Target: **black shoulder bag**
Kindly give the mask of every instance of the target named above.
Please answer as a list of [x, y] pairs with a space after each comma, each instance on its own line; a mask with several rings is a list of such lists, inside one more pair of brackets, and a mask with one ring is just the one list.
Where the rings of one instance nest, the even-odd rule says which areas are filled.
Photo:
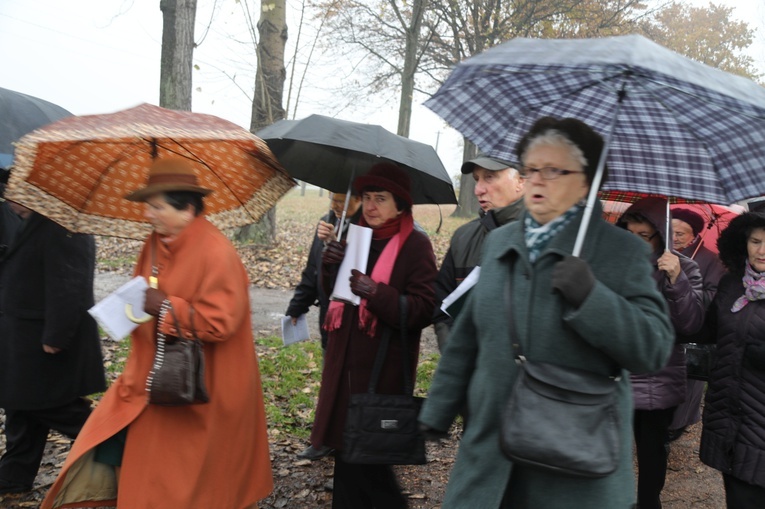
[[510, 284], [509, 279], [505, 289], [505, 299], [514, 356], [520, 370], [501, 417], [500, 446], [505, 456], [514, 462], [559, 474], [590, 478], [606, 477], [617, 469], [620, 456], [619, 416], [617, 410], [616, 391], [619, 377], [612, 377], [544, 362], [531, 361], [523, 355], [514, 322], [510, 296]]
[[344, 462], [355, 464], [374, 464], [407, 465], [426, 463], [425, 444], [424, 437], [418, 428], [418, 415], [424, 399], [413, 396], [413, 383], [411, 378], [406, 326], [407, 302], [406, 297], [402, 295], [399, 300], [400, 304], [400, 326], [402, 338], [402, 350], [404, 383], [403, 394], [379, 394], [375, 392], [390, 340], [391, 328], [386, 326], [375, 360], [367, 393], [351, 394], [344, 433], [344, 449], [341, 456]]

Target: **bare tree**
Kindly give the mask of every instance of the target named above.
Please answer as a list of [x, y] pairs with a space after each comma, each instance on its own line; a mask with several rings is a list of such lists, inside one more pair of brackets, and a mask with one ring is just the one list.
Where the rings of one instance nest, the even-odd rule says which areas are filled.
[[250, 130], [254, 133], [264, 127], [284, 118], [285, 111], [282, 105], [282, 101], [286, 72], [284, 61], [287, 36], [286, 13], [286, 0], [271, 0], [261, 5], [261, 16], [257, 25], [259, 36], [257, 47], [258, 59]]
[[[257, 25], [258, 38], [253, 37], [257, 42], [257, 67], [255, 81], [255, 93], [253, 98], [250, 131], [254, 133], [286, 116], [282, 101], [286, 72], [284, 63], [285, 49], [287, 37], [286, 10], [286, 0], [270, 0], [261, 4], [261, 15]], [[274, 206], [258, 223], [243, 227], [236, 234], [236, 240], [263, 243], [272, 243], [276, 235], [276, 209]]]
[[197, 0], [160, 0], [160, 8], [163, 14], [163, 28], [161, 58], [160, 87], [160, 106], [177, 110], [191, 111], [192, 101], [192, 76], [194, 41], [194, 34]]

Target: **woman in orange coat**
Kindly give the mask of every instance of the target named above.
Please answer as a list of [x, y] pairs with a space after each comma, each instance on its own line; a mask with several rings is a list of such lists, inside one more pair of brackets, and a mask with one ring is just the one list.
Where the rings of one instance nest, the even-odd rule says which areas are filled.
[[247, 273], [230, 241], [203, 217], [203, 197], [211, 191], [198, 186], [192, 167], [181, 158], [158, 159], [151, 167], [147, 186], [127, 196], [128, 200], [146, 202], [146, 216], [155, 227], [138, 258], [135, 274], [149, 279], [154, 265], [158, 270], [158, 289], [147, 289], [145, 311], [155, 316], [170, 305], [179, 321], [179, 331], [169, 313], [161, 328], [164, 334], [189, 337], [194, 329], [204, 345], [206, 384], [210, 399], [206, 404], [170, 407], [149, 404], [145, 384], [155, 356], [157, 320], [144, 323], [133, 332], [131, 350], [124, 371], [105, 394], [75, 442], [59, 476], [43, 502], [42, 509], [112, 504], [120, 508], [205, 509], [214, 508], [237, 509], [252, 508], [273, 489], [262, 391], [251, 327]]

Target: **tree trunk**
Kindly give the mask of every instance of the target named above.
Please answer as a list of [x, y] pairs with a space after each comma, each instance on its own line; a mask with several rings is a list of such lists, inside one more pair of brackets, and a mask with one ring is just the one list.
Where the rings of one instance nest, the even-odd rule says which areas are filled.
[[261, 17], [258, 23], [259, 40], [257, 48], [258, 60], [250, 129], [253, 133], [286, 117], [282, 102], [283, 92], [286, 75], [284, 60], [287, 37], [286, 12], [286, 0], [271, 0], [262, 4]]
[[[257, 47], [258, 60], [250, 129], [253, 133], [285, 117], [282, 101], [286, 73], [284, 59], [287, 36], [286, 13], [286, 0], [272, 0], [261, 4], [261, 17], [258, 23], [259, 40]], [[276, 208], [274, 207], [257, 223], [243, 227], [236, 234], [236, 239], [242, 242], [250, 242], [262, 244], [273, 243], [276, 235]]]
[[197, 0], [160, 0], [160, 8], [163, 14], [163, 28], [161, 58], [160, 91], [159, 102], [161, 107], [177, 110], [191, 111], [192, 101], [192, 78], [195, 16], [196, 12]]
[[[474, 194], [475, 184], [472, 174], [462, 174], [460, 178], [460, 185], [458, 201], [459, 205], [451, 215], [455, 217], [474, 217], [478, 212], [480, 207], [477, 199]], [[464, 141], [463, 162], [475, 158], [477, 154], [477, 147], [465, 137]]]
[[418, 66], [418, 59], [419, 39], [424, 9], [425, 0], [414, 0], [412, 7], [412, 16], [409, 26], [406, 31], [406, 37], [404, 61], [404, 65], [402, 73], [402, 85], [399, 112], [397, 134], [408, 138], [409, 134], [412, 110], [413, 94], [415, 82], [415, 76]]

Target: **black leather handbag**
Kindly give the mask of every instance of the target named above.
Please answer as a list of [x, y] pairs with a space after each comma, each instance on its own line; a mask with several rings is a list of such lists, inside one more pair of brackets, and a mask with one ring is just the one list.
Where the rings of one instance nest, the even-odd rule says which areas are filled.
[[595, 478], [607, 476], [617, 469], [620, 456], [620, 431], [616, 392], [619, 378], [543, 362], [529, 361], [522, 353], [514, 325], [510, 303], [510, 286], [508, 282], [505, 294], [510, 333], [516, 362], [519, 366], [519, 373], [501, 416], [500, 447], [505, 456], [514, 462], [554, 473], [578, 477]]
[[413, 396], [413, 383], [411, 377], [406, 332], [406, 319], [407, 303], [405, 295], [400, 297], [400, 306], [404, 384], [403, 394], [380, 394], [375, 391], [390, 340], [390, 327], [386, 327], [375, 359], [367, 393], [351, 394], [344, 432], [344, 448], [341, 457], [347, 463], [362, 464], [414, 465], [426, 463], [425, 440], [418, 426], [418, 415], [424, 399]]
[[[161, 313], [158, 321], [157, 348], [153, 365], [147, 380], [146, 387], [150, 404], [166, 406], [177, 406], [206, 403], [210, 400], [206, 388], [204, 376], [205, 372], [203, 346], [197, 335], [193, 325], [194, 308], [190, 306], [190, 321], [193, 338], [189, 339], [166, 335], [160, 332], [166, 311]], [[180, 331], [180, 325], [171, 304], [168, 309], [176, 324], [176, 329]]]

